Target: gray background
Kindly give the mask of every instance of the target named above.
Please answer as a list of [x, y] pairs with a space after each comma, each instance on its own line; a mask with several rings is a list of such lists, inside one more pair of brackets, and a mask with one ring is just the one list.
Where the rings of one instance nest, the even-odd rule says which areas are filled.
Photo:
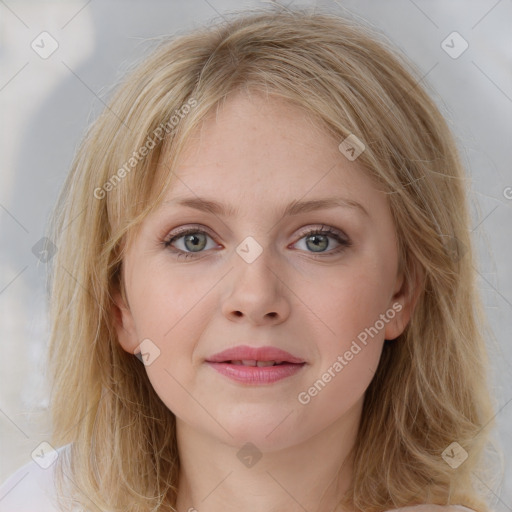
[[[31, 453], [47, 437], [51, 427], [45, 409], [49, 403], [43, 364], [48, 335], [45, 298], [45, 267], [31, 251], [44, 234], [46, 221], [85, 127], [104, 107], [105, 97], [128, 64], [143, 53], [145, 40], [160, 35], [181, 32], [230, 11], [264, 4], [256, 1], [198, 0], [185, 1], [30, 1], [0, 0], [0, 114], [2, 135], [0, 150], [0, 337], [3, 355], [0, 359], [0, 482], [30, 459]], [[478, 281], [495, 338], [489, 342], [497, 403], [498, 436], [505, 458], [505, 473], [502, 488], [484, 481], [496, 493], [496, 510], [512, 511], [512, 470], [508, 456], [512, 453], [512, 376], [512, 347], [510, 340], [512, 305], [512, 269], [510, 262], [512, 242], [512, 0], [433, 0], [344, 1], [294, 2], [287, 0], [286, 5], [317, 5], [337, 13], [360, 17], [380, 30], [416, 64], [457, 137], [470, 178], [472, 213], [472, 231], [479, 253]], [[44, 60], [30, 46], [43, 30], [48, 32], [60, 45], [52, 55]], [[470, 46], [457, 58], [451, 58], [440, 45], [455, 30]]]

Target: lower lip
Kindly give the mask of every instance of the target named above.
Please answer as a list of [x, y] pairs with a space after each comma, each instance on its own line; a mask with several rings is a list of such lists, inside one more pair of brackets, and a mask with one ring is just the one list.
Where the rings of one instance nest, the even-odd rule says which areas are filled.
[[305, 363], [299, 364], [293, 364], [291, 363], [264, 367], [252, 366], [236, 365], [228, 363], [224, 363], [206, 362], [215, 370], [233, 380], [247, 384], [258, 385], [270, 384], [294, 375], [301, 370]]

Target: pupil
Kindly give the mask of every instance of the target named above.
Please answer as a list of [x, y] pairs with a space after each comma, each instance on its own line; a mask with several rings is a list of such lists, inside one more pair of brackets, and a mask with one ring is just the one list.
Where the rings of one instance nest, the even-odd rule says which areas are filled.
[[[187, 249], [192, 251], [195, 252], [204, 248], [206, 242], [204, 239], [204, 235], [199, 233], [195, 234], [193, 234], [185, 236], [185, 245]], [[193, 246], [189, 247], [188, 243], [191, 242]], [[203, 237], [203, 240], [201, 240], [201, 237]]]
[[318, 248], [320, 247], [321, 251], [319, 251], [314, 250], [314, 252], [320, 252], [326, 249], [328, 244], [328, 240], [326, 236], [324, 235], [320, 235], [316, 234], [318, 235], [311, 235], [308, 239], [307, 244], [309, 248], [313, 248], [309, 246], [309, 241], [313, 240], [313, 247]]

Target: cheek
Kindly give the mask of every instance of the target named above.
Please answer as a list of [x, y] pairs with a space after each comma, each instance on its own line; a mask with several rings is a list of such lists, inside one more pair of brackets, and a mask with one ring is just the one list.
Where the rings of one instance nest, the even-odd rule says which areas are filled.
[[313, 380], [297, 395], [298, 413], [301, 420], [301, 426], [305, 431], [316, 432], [319, 426], [325, 427], [342, 418], [353, 413], [357, 415], [362, 406], [365, 393], [374, 376], [379, 360], [383, 342], [375, 342], [365, 347], [359, 344], [359, 348], [353, 350], [356, 354], [349, 350], [352, 355], [350, 362], [344, 352], [339, 361], [336, 357], [329, 365], [322, 368], [322, 372]]
[[146, 366], [147, 375], [155, 391], [170, 410], [174, 411], [186, 409], [190, 406], [190, 395], [187, 387], [194, 377], [195, 369], [191, 363], [197, 341], [200, 340], [206, 324], [211, 317], [215, 303], [212, 299], [214, 293], [208, 293], [218, 279], [211, 275], [200, 278], [194, 277], [192, 272], [181, 272], [171, 271], [168, 265], [153, 264], [146, 267], [132, 282], [131, 306], [134, 313], [136, 331], [139, 341], [145, 340], [151, 363]]
[[[299, 290], [299, 296], [306, 297], [304, 301], [310, 311], [319, 319], [317, 335], [318, 340], [324, 340], [325, 345], [322, 352], [332, 357], [333, 353], [342, 350], [367, 329], [372, 328], [389, 307], [389, 300], [394, 286], [389, 277], [393, 274], [383, 265], [376, 264], [374, 260], [369, 260], [367, 264], [361, 259], [358, 265], [349, 265], [337, 269], [330, 274], [317, 275]], [[375, 339], [383, 339], [384, 331], [380, 322], [376, 325], [380, 334]]]
[[[350, 267], [337, 272], [336, 280], [331, 280], [323, 288], [323, 293], [319, 293], [310, 303], [311, 309], [315, 308], [322, 321], [316, 334], [318, 355], [318, 362], [314, 374], [303, 387], [297, 398], [303, 413], [301, 417], [305, 420], [304, 428], [314, 429], [317, 421], [327, 425], [346, 413], [362, 401], [365, 392], [373, 378], [379, 363], [384, 341], [385, 323], [381, 318], [388, 310], [390, 288], [389, 277], [384, 277], [381, 267], [362, 265], [358, 268]], [[393, 317], [389, 315], [388, 321]]]
[[136, 326], [139, 336], [148, 337], [152, 336], [160, 341], [163, 347], [172, 344], [182, 329], [193, 329], [197, 322], [191, 322], [191, 318], [199, 321], [203, 314], [197, 314], [197, 310], [203, 308], [209, 291], [215, 282], [214, 276], [204, 276], [200, 279], [191, 271], [178, 271], [165, 264], [149, 264], [144, 271], [140, 272], [133, 284], [133, 290], [136, 291], [132, 306], [135, 312]]

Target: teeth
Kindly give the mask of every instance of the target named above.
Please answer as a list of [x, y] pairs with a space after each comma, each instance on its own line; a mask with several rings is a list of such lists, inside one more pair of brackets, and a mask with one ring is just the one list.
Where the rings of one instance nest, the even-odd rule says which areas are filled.
[[237, 365], [251, 366], [253, 367], [257, 366], [260, 367], [266, 367], [271, 366], [282, 363], [282, 361], [266, 361], [246, 360], [232, 360], [230, 364]]
[[276, 364], [274, 361], [258, 361], [257, 364], [258, 367], [263, 367], [272, 366]]

